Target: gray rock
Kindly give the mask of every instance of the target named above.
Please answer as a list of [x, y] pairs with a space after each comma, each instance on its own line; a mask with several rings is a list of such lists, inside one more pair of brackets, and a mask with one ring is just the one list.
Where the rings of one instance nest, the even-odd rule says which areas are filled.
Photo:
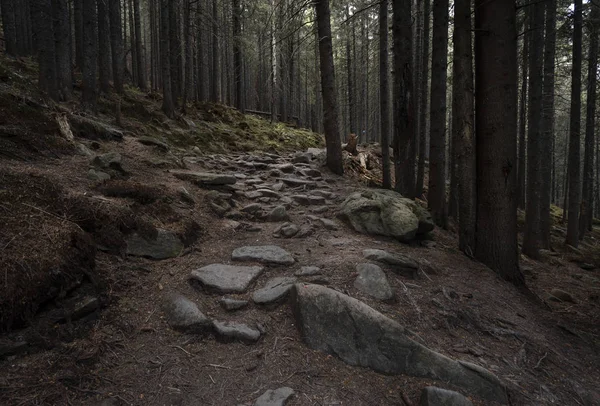
[[284, 164], [272, 165], [271, 167], [272, 169], [280, 171], [284, 173], [293, 173], [295, 169], [294, 165], [290, 163], [286, 163]]
[[300, 270], [295, 273], [295, 276], [309, 276], [320, 275], [322, 270], [318, 267], [314, 266], [302, 266]]
[[317, 183], [313, 181], [305, 180], [297, 178], [288, 177], [284, 178], [279, 178], [277, 179], [292, 187], [303, 187], [307, 189], [313, 189], [317, 187]]
[[143, 137], [138, 138], [138, 142], [139, 142], [144, 145], [149, 146], [155, 146], [164, 151], [168, 151], [170, 146], [166, 143], [157, 139], [151, 137], [145, 136], [141, 136]]
[[179, 179], [191, 182], [201, 187], [208, 186], [234, 185], [238, 181], [234, 175], [213, 173], [203, 172], [196, 172], [180, 170], [173, 170], [175, 171], [170, 171], [172, 175]]
[[307, 152], [303, 153], [296, 153], [292, 159], [292, 163], [299, 163], [310, 164], [310, 163], [312, 159], [312, 154]]
[[404, 198], [396, 192], [387, 190], [369, 190], [351, 194], [340, 206], [339, 217], [350, 224], [357, 231], [364, 234], [372, 234], [392, 237], [404, 242], [412, 240], [419, 234], [424, 234], [433, 230], [434, 224], [428, 211], [409, 199]]
[[167, 321], [172, 328], [176, 330], [193, 333], [208, 331], [211, 327], [211, 321], [202, 313], [194, 302], [179, 294], [171, 294], [166, 299], [163, 308], [167, 318]]
[[299, 328], [306, 344], [313, 349], [336, 355], [348, 364], [366, 367], [385, 374], [403, 374], [448, 382], [484, 399], [506, 404], [508, 400], [505, 388], [501, 381], [489, 371], [473, 364], [453, 360], [431, 350], [409, 338], [407, 330], [398, 323], [359, 301], [336, 291], [318, 285], [296, 284], [291, 293], [291, 305]]
[[95, 153], [91, 150], [84, 144], [82, 143], [78, 143], [76, 146], [76, 148], [80, 155], [81, 155], [85, 156], [89, 158], [93, 158], [95, 155]]
[[360, 291], [377, 299], [386, 301], [391, 299], [394, 297], [394, 293], [389, 283], [385, 274], [381, 268], [373, 264], [359, 264], [356, 268], [358, 275], [354, 283], [354, 287]]
[[300, 171], [300, 173], [307, 177], [320, 178], [322, 175], [320, 171], [316, 169], [311, 168], [307, 168]]
[[573, 295], [566, 291], [559, 289], [556, 288], [551, 290], [550, 295], [551, 295], [550, 300], [562, 302], [577, 303], [576, 299], [573, 296]]
[[179, 196], [180, 196], [182, 201], [192, 204], [195, 204], [195, 199], [193, 196], [185, 187], [181, 186], [182, 187], [178, 188]]
[[261, 193], [258, 191], [248, 191], [250, 192], [245, 192], [244, 195], [249, 199], [257, 199], [261, 197], [262, 197], [262, 193]]
[[310, 201], [307, 195], [294, 195], [290, 197], [297, 203], [301, 205], [307, 206], [310, 205]]
[[136, 233], [133, 234], [127, 237], [126, 242], [127, 246], [126, 253], [133, 256], [146, 257], [158, 260], [172, 258], [179, 256], [182, 251], [184, 246], [180, 239], [172, 232], [165, 230], [159, 229], [157, 235], [156, 239], [152, 240], [146, 239]]
[[431, 386], [424, 388], [421, 394], [419, 406], [473, 406], [472, 402], [460, 393]]
[[253, 301], [258, 304], [267, 304], [275, 302], [286, 296], [293, 285], [298, 280], [294, 277], [278, 277], [268, 280], [263, 288], [253, 293]]
[[255, 342], [260, 338], [261, 334], [258, 330], [241, 323], [233, 322], [227, 322], [213, 321], [213, 326], [218, 337], [226, 341], [230, 341], [237, 340], [248, 343]]
[[315, 229], [310, 225], [303, 225], [300, 229], [300, 230], [296, 235], [295, 237], [298, 238], [305, 238], [311, 236], [313, 233], [314, 235]]
[[413, 278], [417, 276], [419, 265], [416, 261], [402, 254], [392, 254], [386, 251], [377, 249], [365, 249], [363, 252], [364, 257], [367, 259], [379, 262], [388, 265], [395, 272]]
[[322, 214], [328, 211], [329, 209], [329, 207], [327, 206], [319, 206], [311, 209], [312, 212], [318, 214]]
[[223, 293], [237, 292], [242, 293], [246, 291], [251, 283], [264, 271], [264, 267], [254, 266], [250, 267], [246, 266], [236, 266], [220, 264], [212, 264], [191, 272], [191, 278], [197, 280], [205, 286]]
[[122, 170], [121, 164], [122, 158], [120, 154], [115, 152], [111, 152], [96, 156], [92, 161], [93, 165], [98, 167], [102, 169], [109, 169]]
[[309, 196], [308, 198], [310, 206], [311, 205], [324, 205], [326, 202], [325, 198], [321, 196]]
[[333, 199], [335, 196], [336, 195], [332, 192], [324, 190], [316, 190], [311, 193], [314, 195], [321, 196], [326, 198], [329, 199]]
[[87, 177], [89, 180], [103, 182], [111, 179], [111, 176], [105, 172], [93, 169], [90, 169], [88, 172]]
[[276, 230], [276, 234], [280, 235], [283, 237], [287, 238], [291, 238], [298, 234], [298, 233], [301, 229], [296, 225], [292, 223], [285, 223], [280, 227]]
[[281, 195], [277, 192], [270, 189], [265, 188], [261, 188], [256, 191], [260, 193], [264, 197], [279, 198], [280, 196]]
[[242, 212], [251, 213], [255, 213], [261, 211], [262, 207], [262, 205], [258, 203], [253, 203], [251, 204], [246, 206], [241, 209]]
[[283, 387], [275, 390], [268, 390], [259, 397], [254, 404], [254, 406], [285, 406], [286, 402], [295, 394], [292, 388], [287, 387]]
[[237, 261], [253, 261], [267, 264], [280, 265], [292, 265], [295, 261], [291, 254], [282, 248], [274, 245], [269, 245], [265, 246], [246, 246], [235, 249], [232, 254], [232, 260]]
[[337, 226], [335, 222], [329, 219], [323, 218], [319, 218], [318, 221], [322, 224], [325, 229], [330, 230], [337, 230]]
[[272, 190], [279, 192], [283, 191], [285, 188], [285, 184], [281, 182], [278, 182], [271, 186]]
[[289, 220], [289, 216], [285, 207], [280, 205], [276, 207], [270, 212], [268, 216], [268, 220], [272, 222], [276, 222], [285, 221]]
[[248, 301], [244, 300], [240, 300], [231, 298], [224, 297], [219, 300], [219, 303], [224, 309], [229, 311], [238, 310], [247, 306], [248, 305]]

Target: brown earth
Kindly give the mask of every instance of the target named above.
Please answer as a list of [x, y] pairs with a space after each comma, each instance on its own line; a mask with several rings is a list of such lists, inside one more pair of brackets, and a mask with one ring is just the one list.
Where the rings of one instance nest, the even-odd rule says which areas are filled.
[[[250, 299], [253, 290], [272, 276], [292, 276], [302, 265], [320, 266], [328, 285], [357, 298], [412, 330], [422, 343], [443, 354], [475, 363], [495, 372], [508, 386], [513, 405], [594, 405], [597, 399], [600, 379], [600, 260], [597, 229], [577, 251], [564, 247], [564, 228], [557, 223], [553, 231], [555, 251], [546, 253], [540, 262], [522, 258], [530, 293], [518, 291], [481, 264], [458, 252], [455, 233], [436, 229], [430, 239], [406, 245], [384, 238], [360, 235], [338, 221], [336, 230], [326, 230], [307, 217], [312, 210], [292, 205], [291, 221], [298, 225], [314, 224], [315, 233], [307, 238], [277, 239], [272, 234], [281, 223], [265, 223], [244, 217], [232, 219], [218, 217], [205, 199], [208, 191], [174, 177], [167, 170], [183, 168], [264, 178], [264, 183], [275, 183], [266, 170], [242, 166], [238, 161], [249, 153], [218, 155], [192, 151], [191, 147], [171, 142], [169, 151], [139, 143], [139, 122], [131, 120], [122, 142], [74, 140], [85, 144], [96, 153], [119, 152], [123, 158], [124, 178], [103, 183], [88, 180], [90, 157], [73, 154], [77, 146], [60, 138], [55, 129], [45, 135], [57, 146], [49, 156], [42, 145], [31, 148], [15, 146], [0, 164], [0, 279], [2, 327], [9, 330], [0, 337], [0, 349], [13, 348], [13, 353], [0, 351], [0, 405], [97, 405], [109, 399], [116, 405], [250, 405], [266, 390], [288, 385], [297, 392], [287, 405], [401, 405], [403, 393], [416, 404], [421, 388], [432, 384], [453, 389], [443, 382], [400, 376], [385, 376], [363, 368], [350, 367], [335, 357], [308, 349], [302, 341], [287, 303], [261, 307], [254, 304], [230, 314], [216, 303], [221, 296], [189, 284], [190, 271], [210, 263], [230, 263], [231, 252], [240, 246], [276, 244], [290, 251], [297, 261], [292, 267], [269, 267], [248, 292], [236, 297]], [[195, 302], [209, 318], [236, 320], [249, 325], [261, 324], [266, 332], [256, 345], [220, 342], [213, 337], [178, 333], [169, 328], [160, 305], [169, 292], [179, 292]], [[397, 298], [391, 303], [382, 303], [360, 293], [353, 284], [364, 248], [377, 248], [408, 255], [421, 264], [420, 278], [412, 281], [385, 270]], [[157, 227], [172, 230], [187, 244], [177, 258], [156, 261], [125, 255], [124, 240], [131, 232], [155, 233]], [[323, 169], [317, 159], [311, 166], [322, 171], [329, 189], [339, 197], [327, 203], [327, 211], [319, 216], [335, 219], [335, 209], [343, 196], [378, 179], [377, 170], [367, 171], [348, 155], [346, 166], [354, 176], [341, 179]], [[99, 298], [98, 308], [78, 320], [55, 317], [57, 311], [68, 314], [69, 299], [80, 294]], [[575, 303], [549, 301], [549, 292], [557, 287], [572, 294]], [[164, 121], [163, 127], [185, 131], [184, 124]], [[238, 209], [251, 201], [239, 196], [234, 198]], [[15, 116], [6, 116], [0, 125], [12, 125]], [[279, 162], [289, 161], [290, 155], [279, 151]], [[183, 186], [194, 200], [180, 198]], [[262, 231], [247, 231], [249, 225], [259, 225]], [[53, 282], [63, 290], [58, 293], [49, 289]], [[16, 342], [28, 343], [14, 351]]]

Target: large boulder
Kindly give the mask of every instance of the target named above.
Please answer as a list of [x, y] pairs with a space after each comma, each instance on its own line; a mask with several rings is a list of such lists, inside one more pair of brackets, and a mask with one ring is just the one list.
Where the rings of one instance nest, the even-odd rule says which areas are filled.
[[425, 234], [433, 230], [434, 224], [428, 211], [410, 199], [404, 198], [396, 192], [387, 190], [366, 190], [353, 193], [347, 197], [341, 205], [338, 216], [343, 220], [347, 222], [359, 233], [389, 236], [404, 242], [412, 240], [419, 234]]
[[450, 383], [484, 399], [491, 400], [506, 404], [508, 400], [504, 385], [495, 375], [481, 367], [465, 362], [454, 360], [431, 350], [409, 338], [409, 332], [398, 323], [373, 309], [362, 302], [338, 292], [319, 285], [296, 284], [292, 290], [290, 302], [299, 328], [305, 342], [310, 348], [336, 355], [348, 364], [366, 367], [385, 374], [402, 374], [439, 380]]

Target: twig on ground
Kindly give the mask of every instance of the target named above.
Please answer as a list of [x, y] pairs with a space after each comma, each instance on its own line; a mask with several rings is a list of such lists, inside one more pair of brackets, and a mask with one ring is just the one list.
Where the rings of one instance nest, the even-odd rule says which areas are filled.
[[210, 367], [224, 369], [230, 369], [232, 368], [227, 366], [215, 364], [205, 364], [204, 367]]
[[413, 404], [406, 394], [402, 391], [400, 392], [401, 396], [401, 397], [406, 406], [413, 406]]
[[194, 355], [192, 354], [183, 348], [179, 346], [173, 345], [171, 346], [170, 347], [178, 349], [191, 356]]
[[546, 352], [540, 359], [535, 366], [534, 369], [538, 369], [540, 366], [542, 361], [547, 357], [548, 353]]

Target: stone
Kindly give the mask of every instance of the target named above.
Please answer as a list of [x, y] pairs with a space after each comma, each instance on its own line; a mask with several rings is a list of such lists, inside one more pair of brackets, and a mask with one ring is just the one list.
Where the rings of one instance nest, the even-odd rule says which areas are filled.
[[219, 300], [219, 303], [224, 309], [229, 311], [238, 310], [247, 306], [248, 305], [248, 301], [244, 300], [240, 300], [226, 297], [224, 297]]
[[182, 180], [189, 181], [201, 187], [209, 186], [213, 186], [232, 185], [236, 183], [237, 179], [234, 175], [213, 173], [203, 172], [198, 172], [179, 170], [173, 170], [169, 172], [177, 178]]
[[312, 159], [312, 154], [307, 152], [303, 153], [299, 153], [295, 154], [292, 158], [292, 163], [299, 163], [310, 164], [310, 163]]
[[337, 226], [335, 222], [329, 219], [323, 218], [319, 218], [318, 220], [322, 225], [325, 229], [330, 230], [337, 230]]
[[395, 272], [412, 278], [416, 278], [419, 268], [419, 264], [411, 258], [401, 254], [392, 254], [386, 251], [378, 249], [365, 249], [363, 252], [363, 256], [367, 259], [379, 262], [388, 265]]
[[295, 237], [298, 238], [305, 238], [311, 236], [313, 233], [314, 235], [315, 229], [310, 225], [303, 225], [298, 232]]
[[312, 205], [324, 205], [326, 202], [325, 198], [321, 196], [308, 196], [309, 204]]
[[241, 293], [245, 292], [253, 281], [264, 271], [264, 267], [254, 266], [236, 266], [220, 264], [212, 264], [191, 272], [191, 278], [198, 281], [205, 286], [209, 288], [214, 289], [222, 293], [232, 293], [234, 292]]
[[190, 204], [195, 204], [195, 199], [193, 196], [185, 187], [181, 186], [178, 190], [179, 195], [182, 201], [183, 201]]
[[269, 221], [274, 222], [286, 221], [289, 220], [289, 216], [285, 207], [280, 205], [281, 206], [277, 206], [269, 213], [268, 218]]
[[237, 261], [251, 261], [274, 265], [291, 265], [295, 263], [295, 261], [291, 254], [282, 248], [274, 245], [269, 245], [265, 246], [246, 246], [235, 249], [232, 254], [232, 260]]
[[284, 190], [285, 188], [285, 184], [283, 182], [279, 182], [274, 184], [273, 184], [271, 188], [275, 191], [280, 192]]
[[419, 406], [473, 406], [473, 403], [463, 395], [457, 392], [439, 388], [432, 386], [422, 389]]
[[270, 189], [262, 188], [263, 189], [258, 189], [257, 192], [261, 193], [262, 197], [266, 197], [277, 198], [277, 200], [280, 196], [281, 195], [277, 192]]
[[358, 290], [368, 295], [380, 300], [387, 301], [394, 297], [394, 293], [383, 270], [378, 266], [373, 264], [369, 264], [359, 264], [356, 268], [358, 275], [354, 283], [354, 287]]
[[104, 154], [95, 156], [92, 161], [93, 165], [102, 169], [112, 169], [124, 172], [121, 165], [122, 161], [121, 154], [114, 152], [110, 152]]
[[25, 341], [14, 341], [7, 339], [0, 339], [0, 360], [5, 357], [17, 355], [27, 352], [29, 348], [29, 344]]
[[296, 276], [300, 276], [300, 277], [304, 276], [308, 276], [321, 275], [321, 270], [319, 267], [313, 266], [302, 266], [301, 269], [294, 274]]
[[319, 170], [311, 168], [306, 168], [308, 169], [303, 169], [299, 172], [303, 175], [308, 177], [319, 178], [323, 175], [321, 173]]
[[310, 201], [307, 195], [294, 195], [290, 197], [297, 203], [301, 205], [307, 206], [310, 205]]
[[85, 156], [89, 158], [93, 158], [95, 155], [95, 153], [84, 144], [82, 143], [77, 143], [76, 148], [79, 154]]
[[297, 178], [289, 177], [285, 177], [287, 178], [278, 178], [277, 180], [281, 181], [288, 185], [288, 186], [295, 187], [303, 187], [307, 189], [313, 189], [317, 187], [317, 183], [313, 181], [305, 180]]
[[248, 199], [252, 199], [253, 200], [262, 197], [262, 193], [261, 193], [258, 191], [249, 191], [244, 193], [244, 194]]
[[329, 207], [325, 206], [317, 206], [319, 207], [315, 207], [311, 208], [311, 211], [316, 214], [322, 214], [328, 211], [329, 209]]
[[292, 223], [286, 223], [280, 227], [279, 228], [276, 233], [286, 238], [291, 238], [298, 234], [300, 230], [300, 228], [296, 225]]
[[258, 304], [268, 304], [276, 302], [280, 300], [286, 296], [297, 280], [295, 277], [276, 277], [267, 281], [264, 287], [254, 292], [253, 297], [253, 301]]
[[573, 296], [573, 295], [566, 291], [559, 289], [556, 288], [551, 290], [550, 295], [551, 295], [550, 300], [552, 300], [562, 302], [577, 303], [576, 299]]
[[258, 203], [252, 203], [252, 204], [245, 206], [241, 209], [241, 211], [247, 213], [252, 213], [250, 214], [256, 213], [262, 210], [262, 205]]
[[232, 341], [237, 340], [248, 343], [256, 342], [260, 338], [261, 334], [258, 330], [241, 323], [233, 322], [227, 322], [213, 321], [213, 325], [215, 332], [218, 336], [220, 338], [225, 341]]
[[287, 402], [295, 393], [292, 388], [287, 387], [283, 387], [275, 390], [268, 390], [264, 393], [255, 401], [254, 406], [284, 406]]
[[151, 137], [145, 136], [141, 136], [143, 137], [138, 138], [138, 142], [139, 142], [144, 145], [149, 146], [154, 146], [164, 151], [168, 151], [169, 150], [169, 146], [168, 144], [164, 142]]
[[428, 211], [410, 199], [403, 198], [400, 194], [389, 190], [369, 190], [354, 193], [348, 196], [340, 206], [339, 217], [351, 225], [356, 231], [364, 234], [381, 235], [395, 238], [402, 242], [409, 242], [419, 235], [425, 234], [433, 230], [434, 224]]
[[103, 182], [111, 179], [111, 176], [105, 172], [93, 169], [89, 169], [87, 176], [88, 179], [94, 181]]
[[336, 195], [332, 192], [324, 190], [316, 190], [312, 192], [313, 195], [320, 196], [324, 197], [328, 199], [333, 199], [335, 196]]
[[384, 374], [400, 374], [437, 380], [449, 383], [486, 400], [507, 404], [508, 400], [505, 386], [495, 375], [479, 366], [465, 362], [454, 360], [433, 351], [411, 339], [408, 331], [397, 322], [387, 317], [360, 301], [324, 286], [309, 284], [296, 284], [292, 290], [290, 301], [297, 325], [307, 347], [337, 356], [349, 365], [367, 367]]
[[293, 173], [295, 169], [294, 165], [290, 163], [286, 163], [284, 164], [272, 165], [271, 168], [278, 171], [285, 173]]
[[194, 333], [204, 332], [210, 330], [211, 326], [211, 321], [202, 313], [194, 302], [179, 294], [172, 294], [167, 297], [163, 306], [163, 309], [166, 315], [167, 321], [172, 328], [179, 331]]
[[146, 257], [159, 260], [177, 257], [183, 250], [184, 246], [180, 239], [173, 232], [161, 229], [158, 229], [156, 239], [147, 239], [136, 233], [132, 234], [126, 238], [126, 242], [127, 246], [126, 251], [127, 255], [142, 257]]

